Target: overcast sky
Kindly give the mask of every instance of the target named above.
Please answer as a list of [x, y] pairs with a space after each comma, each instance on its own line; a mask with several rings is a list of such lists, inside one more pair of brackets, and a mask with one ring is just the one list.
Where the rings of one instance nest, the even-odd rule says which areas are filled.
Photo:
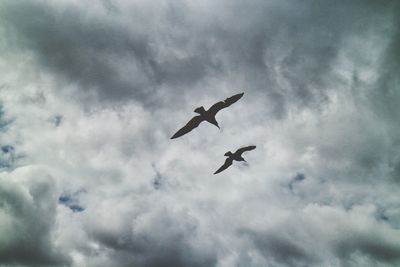
[[[217, 0], [164, 0], [158, 1], [136, 0], [0, 0], [0, 266], [147, 267], [195, 267], [378, 266], [400, 266], [400, 1], [337, 0]], [[193, 110], [202, 105], [206, 108], [218, 101], [244, 91], [242, 99], [216, 116], [221, 129], [205, 122], [185, 136], [173, 140], [169, 138], [194, 115]], [[243, 154], [249, 164], [237, 163], [219, 175], [212, 175], [225, 160], [224, 153], [247, 145], [256, 145], [257, 149]]]

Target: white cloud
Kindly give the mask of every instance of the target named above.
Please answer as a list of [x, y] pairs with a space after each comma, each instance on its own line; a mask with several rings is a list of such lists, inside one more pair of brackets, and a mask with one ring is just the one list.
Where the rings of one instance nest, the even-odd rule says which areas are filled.
[[[382, 75], [380, 65], [392, 40], [390, 34], [382, 36], [377, 29], [388, 27], [389, 11], [377, 5], [383, 15], [371, 15], [369, 5], [340, 5], [337, 10], [325, 3], [321, 7], [299, 6], [304, 12], [294, 14], [288, 2], [256, 3], [252, 5], [218, 3], [166, 2], [157, 6], [147, 3], [107, 2], [108, 10], [95, 3], [90, 11], [81, 3], [55, 3], [23, 1], [16, 7], [10, 2], [1, 3], [15, 16], [2, 21], [1, 34], [7, 37], [1, 48], [6, 53], [0, 64], [4, 78], [0, 96], [4, 112], [1, 116], [11, 122], [1, 133], [0, 144], [12, 146], [15, 159], [10, 168], [2, 168], [0, 187], [0, 263], [31, 266], [38, 262], [43, 265], [106, 266], [356, 266], [364, 265], [394, 266], [400, 261], [399, 232], [400, 212], [398, 208], [398, 128], [373, 97]], [[169, 140], [173, 133], [193, 115], [192, 110], [199, 105], [207, 107], [217, 101], [241, 91], [245, 92], [243, 99], [217, 115], [221, 130], [206, 123], [179, 139]], [[244, 154], [249, 166], [237, 163], [219, 175], [211, 175], [224, 161], [223, 153], [251, 143], [257, 145], [257, 149]], [[79, 195], [76, 200], [85, 210], [77, 213], [58, 203], [58, 198], [65, 193]], [[20, 17], [30, 10], [35, 14], [46, 14], [43, 21], [27, 25], [30, 17]], [[361, 8], [373, 17], [347, 18]], [[343, 18], [352, 25], [347, 30], [345, 22], [336, 22], [328, 10]], [[14, 39], [27, 41], [26, 47], [8, 46]], [[116, 77], [100, 76], [107, 68], [116, 72]], [[64, 31], [37, 37], [44, 29]], [[10, 154], [1, 151], [0, 161], [9, 161]], [[8, 26], [16, 28], [15, 36], [4, 30]], [[304, 174], [304, 179], [293, 182], [297, 174]], [[76, 14], [81, 20], [71, 20], [68, 14]], [[21, 244], [27, 245], [27, 251], [15, 249]], [[46, 19], [60, 24], [47, 26]], [[131, 81], [137, 82], [140, 86], [129, 87]], [[272, 16], [264, 19], [263, 10]], [[331, 39], [330, 34], [338, 38], [337, 43]], [[298, 29], [311, 28], [302, 34]], [[100, 26], [95, 23], [104, 19]]]

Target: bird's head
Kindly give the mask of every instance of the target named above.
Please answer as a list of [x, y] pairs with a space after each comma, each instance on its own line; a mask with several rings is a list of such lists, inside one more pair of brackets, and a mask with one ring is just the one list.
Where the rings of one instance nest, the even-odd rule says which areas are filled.
[[229, 156], [233, 155], [231, 151], [229, 151], [225, 153], [224, 156], [230, 157]]
[[201, 106], [197, 108], [193, 111], [196, 113], [201, 114], [205, 113], [205, 110], [203, 106]]

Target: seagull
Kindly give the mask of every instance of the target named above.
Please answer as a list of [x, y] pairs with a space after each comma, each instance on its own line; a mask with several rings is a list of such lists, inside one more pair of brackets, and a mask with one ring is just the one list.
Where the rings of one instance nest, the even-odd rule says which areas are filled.
[[251, 146], [243, 147], [239, 149], [234, 153], [233, 153], [230, 151], [227, 152], [223, 155], [227, 157], [224, 164], [214, 173], [214, 175], [221, 172], [231, 166], [233, 162], [233, 160], [240, 161], [247, 161], [242, 157], [242, 153], [248, 151], [250, 151], [256, 148], [257, 147], [253, 145]]
[[215, 117], [218, 112], [222, 109], [228, 107], [239, 100], [245, 93], [239, 93], [228, 98], [213, 105], [206, 111], [203, 106], [197, 108], [193, 111], [199, 114], [191, 119], [188, 123], [174, 134], [170, 139], [174, 139], [184, 135], [184, 134], [188, 133], [200, 125], [201, 122], [206, 121], [214, 125], [219, 128], [220, 128], [217, 121]]

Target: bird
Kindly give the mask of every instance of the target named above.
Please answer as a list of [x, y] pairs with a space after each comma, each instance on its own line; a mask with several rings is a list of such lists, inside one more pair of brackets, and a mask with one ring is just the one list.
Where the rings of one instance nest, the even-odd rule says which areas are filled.
[[220, 128], [218, 123], [215, 117], [218, 112], [222, 109], [228, 107], [239, 100], [245, 93], [239, 93], [228, 98], [223, 101], [218, 102], [210, 107], [208, 110], [205, 110], [203, 106], [196, 108], [194, 112], [199, 114], [191, 119], [188, 123], [174, 134], [170, 139], [174, 139], [182, 136], [188, 133], [200, 125], [201, 122], [206, 121], [214, 125], [219, 128]]
[[248, 162], [242, 157], [242, 153], [248, 151], [250, 151], [256, 148], [255, 144], [250, 146], [240, 148], [233, 153], [230, 151], [227, 152], [223, 155], [227, 157], [224, 164], [214, 173], [214, 175], [219, 173], [231, 166], [234, 160], [239, 161], [243, 161]]

